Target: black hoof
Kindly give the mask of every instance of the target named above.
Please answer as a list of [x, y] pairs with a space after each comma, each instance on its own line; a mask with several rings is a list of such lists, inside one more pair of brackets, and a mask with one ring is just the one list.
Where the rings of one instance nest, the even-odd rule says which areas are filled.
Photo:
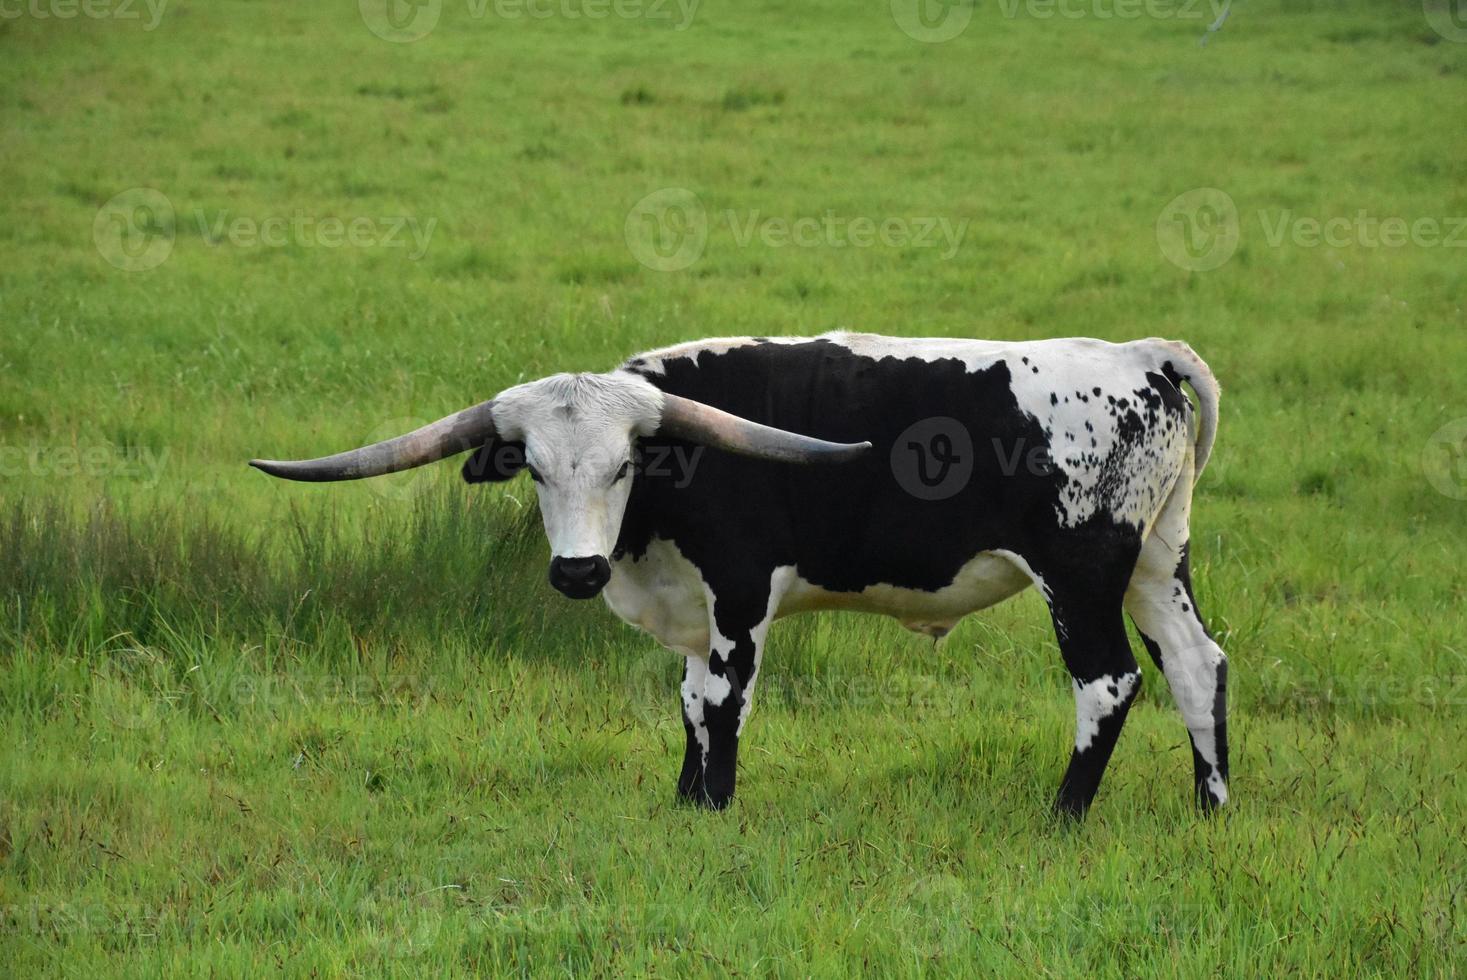
[[700, 804], [704, 809], [712, 811], [721, 811], [727, 809], [733, 801], [733, 794], [725, 794], [711, 795], [706, 793], [701, 797]]
[[701, 772], [691, 777], [685, 776], [679, 779], [676, 789], [677, 795], [679, 799], [691, 802], [696, 802], [704, 796], [703, 782]]
[[1083, 823], [1089, 808], [1088, 802], [1078, 800], [1068, 796], [1062, 795], [1057, 797], [1053, 805], [1052, 810], [1054, 817], [1063, 824], [1070, 825]]
[[1195, 804], [1204, 817], [1213, 817], [1226, 806], [1216, 799], [1203, 783], [1197, 783], [1195, 790]]

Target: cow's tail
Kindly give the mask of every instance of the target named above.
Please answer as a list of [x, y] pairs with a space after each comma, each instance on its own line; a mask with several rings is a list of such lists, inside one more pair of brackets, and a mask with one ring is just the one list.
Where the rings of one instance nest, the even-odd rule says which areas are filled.
[[1177, 377], [1189, 384], [1197, 397], [1199, 421], [1196, 437], [1194, 461], [1194, 484], [1201, 475], [1211, 454], [1217, 430], [1220, 386], [1211, 370], [1186, 342], [1160, 340], [1163, 368], [1170, 367]]

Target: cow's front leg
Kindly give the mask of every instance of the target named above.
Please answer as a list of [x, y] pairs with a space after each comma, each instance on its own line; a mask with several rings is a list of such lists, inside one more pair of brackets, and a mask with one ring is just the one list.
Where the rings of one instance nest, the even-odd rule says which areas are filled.
[[677, 786], [679, 798], [700, 802], [703, 798], [703, 759], [708, 747], [708, 735], [704, 725], [703, 690], [709, 669], [708, 661], [701, 657], [687, 656], [680, 694], [686, 739], [685, 754]]
[[691, 730], [702, 751], [702, 803], [714, 810], [726, 808], [734, 796], [739, 739], [752, 702], [752, 697], [762, 659], [764, 642], [778, 597], [768, 589], [758, 596], [744, 595], [738, 600], [710, 595], [710, 651], [702, 691], [702, 727]]

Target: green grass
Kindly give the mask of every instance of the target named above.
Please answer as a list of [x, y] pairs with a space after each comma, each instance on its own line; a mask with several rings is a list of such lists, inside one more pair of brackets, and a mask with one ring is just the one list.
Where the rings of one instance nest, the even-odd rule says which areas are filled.
[[[175, 0], [160, 19], [0, 19], [0, 727], [0, 965], [12, 975], [561, 973], [1455, 975], [1467, 956], [1467, 848], [1463, 845], [1467, 478], [1433, 464], [1432, 434], [1467, 415], [1466, 251], [1458, 246], [1270, 243], [1278, 219], [1467, 217], [1467, 47], [1435, 34], [1417, 3], [1249, 0], [1201, 47], [1210, 19], [1035, 16], [984, 3], [954, 41], [923, 45], [897, 29], [887, 3], [700, 4], [693, 20], [498, 17], [446, 0], [436, 29], [415, 44], [388, 44], [367, 31], [355, 5]], [[1041, 602], [1031, 594], [972, 618], [938, 647], [881, 620], [826, 615], [783, 622], [773, 633], [733, 810], [715, 816], [671, 805], [682, 740], [673, 659], [595, 604], [569, 604], [544, 586], [545, 549], [529, 488], [466, 489], [451, 466], [333, 488], [278, 484], [242, 466], [253, 455], [309, 455], [378, 437], [552, 371], [609, 368], [634, 351], [703, 335], [814, 333], [837, 326], [909, 335], [1184, 337], [1208, 359], [1226, 389], [1218, 451], [1198, 491], [1193, 539], [1201, 602], [1232, 661], [1233, 807], [1207, 822], [1189, 807], [1191, 754], [1162, 680], [1151, 667], [1089, 822], [1067, 831], [1046, 818], [1072, 735], [1072, 700]], [[763, 218], [940, 219], [965, 228], [958, 248], [779, 246], [736, 234], [754, 213]], [[638, 263], [624, 230], [638, 200], [667, 186], [691, 190], [707, 215], [707, 247], [688, 269], [661, 273]], [[1240, 215], [1237, 253], [1211, 272], [1168, 262], [1156, 226], [1170, 200], [1202, 186], [1225, 191]], [[115, 269], [94, 245], [94, 220], [116, 193], [156, 188], [174, 212], [137, 216], [140, 228], [173, 236], [167, 260], [146, 272]], [[267, 246], [228, 233], [230, 221], [296, 217], [431, 229], [425, 247], [325, 245], [313, 231]]]

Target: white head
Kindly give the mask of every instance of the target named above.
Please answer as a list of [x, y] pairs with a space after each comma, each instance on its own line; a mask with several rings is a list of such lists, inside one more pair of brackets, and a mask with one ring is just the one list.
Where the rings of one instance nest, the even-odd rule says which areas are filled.
[[551, 554], [550, 581], [559, 591], [573, 598], [595, 596], [610, 578], [609, 563], [633, 483], [637, 439], [657, 433], [662, 413], [662, 394], [643, 378], [625, 373], [558, 375], [508, 389], [495, 399], [493, 413], [498, 444], [487, 443], [464, 466], [466, 480], [512, 476], [516, 454], [534, 482]]
[[534, 481], [551, 553], [550, 582], [572, 599], [595, 596], [610, 578], [610, 562], [632, 487], [637, 440], [654, 434], [757, 458], [795, 464], [840, 462], [858, 457], [871, 447], [869, 443], [833, 443], [752, 422], [692, 400], [664, 392], [639, 375], [618, 371], [604, 374], [560, 374], [510, 388], [499, 396], [391, 440], [309, 461], [252, 460], [251, 465], [282, 478], [310, 481], [350, 480], [402, 470], [470, 449], [477, 450], [464, 466], [464, 477], [471, 482], [502, 481], [526, 468]]

